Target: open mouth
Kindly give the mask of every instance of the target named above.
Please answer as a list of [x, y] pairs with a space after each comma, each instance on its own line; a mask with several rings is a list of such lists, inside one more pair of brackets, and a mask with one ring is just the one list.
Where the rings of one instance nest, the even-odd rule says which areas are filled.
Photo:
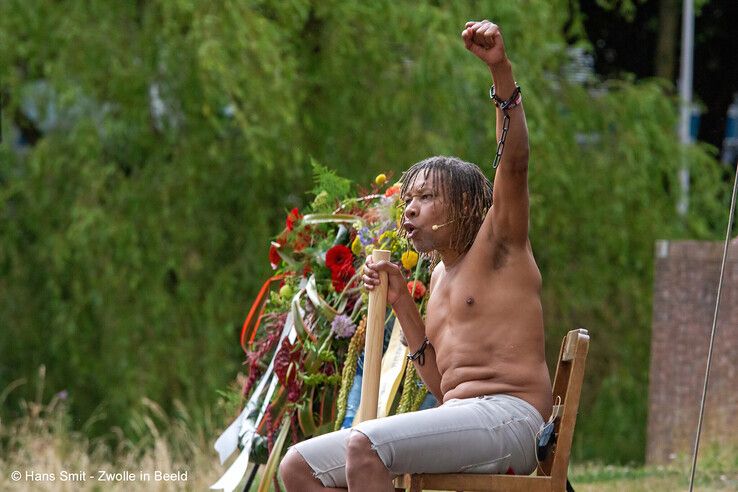
[[408, 239], [412, 239], [416, 234], [418, 230], [414, 225], [408, 222], [404, 222], [403, 226], [406, 231]]

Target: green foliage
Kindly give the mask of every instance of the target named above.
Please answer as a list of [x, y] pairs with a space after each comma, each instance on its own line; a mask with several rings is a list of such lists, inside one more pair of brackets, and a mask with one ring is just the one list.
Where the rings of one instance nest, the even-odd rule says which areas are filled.
[[[287, 1], [60, 2], [49, 0], [5, 0], [0, 18], [0, 82], [7, 104], [3, 112], [4, 141], [0, 151], [0, 388], [47, 365], [47, 393], [68, 389], [70, 409], [76, 423], [101, 414], [89, 434], [104, 434], [114, 424], [136, 434], [129, 424], [144, 395], [174, 413], [174, 401], [182, 400], [195, 420], [207, 413], [243, 358], [237, 335], [250, 300], [269, 273], [268, 240], [282, 228], [285, 210], [300, 205], [310, 185], [310, 155], [339, 173], [367, 186], [378, 172], [398, 174], [412, 163], [433, 154], [456, 154], [490, 171], [494, 147], [494, 111], [486, 96], [490, 73], [463, 48], [459, 33], [465, 20], [486, 17], [499, 23], [524, 96], [531, 139], [531, 239], [544, 279], [543, 299], [550, 361], [564, 332], [579, 325], [591, 329], [592, 345], [574, 453], [616, 462], [641, 461], [644, 453], [654, 240], [658, 238], [720, 238], [728, 191], [709, 148], [681, 149], [675, 139], [676, 104], [658, 82], [616, 81], [585, 86], [566, 80], [566, 35], [582, 36], [581, 21], [571, 18], [570, 2], [533, 0], [523, 2]], [[42, 127], [44, 135], [33, 148], [11, 151], [10, 123], [35, 106], [45, 113], [51, 106], [40, 101], [53, 101], [56, 120]], [[682, 219], [675, 214], [681, 156], [685, 157], [693, 176], [690, 215]], [[11, 410], [25, 396], [20, 388], [5, 402]]]
[[313, 178], [315, 185], [312, 191], [317, 200], [312, 203], [318, 207], [314, 207], [314, 211], [321, 211], [330, 212], [332, 207], [335, 202], [347, 197], [351, 188], [351, 180], [340, 177], [333, 171], [322, 165], [313, 159], [311, 159], [311, 164], [313, 172]]
[[644, 3], [645, 0], [596, 0], [598, 5], [605, 9], [616, 10], [626, 19], [630, 22], [632, 22], [635, 16], [637, 8], [637, 3]]

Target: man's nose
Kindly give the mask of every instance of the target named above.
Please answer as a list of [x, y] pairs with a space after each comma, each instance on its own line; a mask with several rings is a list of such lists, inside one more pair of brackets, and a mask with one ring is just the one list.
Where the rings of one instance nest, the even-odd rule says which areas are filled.
[[405, 211], [404, 215], [408, 218], [413, 218], [417, 216], [418, 210], [417, 212], [417, 207], [415, 203], [415, 200], [413, 200], [406, 206]]

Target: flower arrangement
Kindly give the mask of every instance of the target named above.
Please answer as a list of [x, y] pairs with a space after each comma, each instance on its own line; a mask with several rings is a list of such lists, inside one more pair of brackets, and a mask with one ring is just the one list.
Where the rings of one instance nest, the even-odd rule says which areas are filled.
[[[368, 296], [361, 286], [361, 270], [367, 256], [376, 248], [391, 250], [391, 260], [401, 266], [408, 281], [408, 288], [422, 313], [425, 308], [429, 272], [421, 256], [411, 248], [406, 238], [399, 232], [404, 205], [400, 197], [400, 184], [390, 184], [386, 175], [380, 173], [367, 190], [349, 197], [352, 183], [314, 162], [314, 198], [306, 211], [294, 208], [287, 214], [284, 228], [270, 244], [268, 258], [275, 275], [265, 283], [250, 311], [242, 331], [241, 342], [246, 354], [247, 377], [243, 386], [243, 396], [248, 402], [241, 416], [241, 426], [253, 426], [251, 434], [239, 431], [239, 446], [252, 448], [251, 457], [268, 454], [267, 469], [262, 478], [264, 488], [274, 477], [279, 459], [288, 442], [295, 442], [349, 425], [353, 416], [347, 407], [356, 406], [357, 380], [363, 351]], [[427, 393], [410, 363], [404, 370], [403, 383], [390, 403], [391, 413], [416, 410], [426, 398]], [[394, 318], [390, 311], [386, 325], [388, 336], [392, 330]], [[257, 451], [265, 445], [267, 453]]]

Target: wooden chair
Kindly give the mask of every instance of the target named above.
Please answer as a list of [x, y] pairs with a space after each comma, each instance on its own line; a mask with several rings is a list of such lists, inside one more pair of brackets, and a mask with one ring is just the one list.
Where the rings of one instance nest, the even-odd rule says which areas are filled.
[[589, 336], [586, 329], [571, 330], [563, 339], [553, 386], [555, 434], [555, 442], [544, 461], [539, 464], [536, 475], [524, 476], [518, 475], [468, 474], [408, 474], [396, 478], [394, 484], [397, 490], [409, 490], [415, 492], [427, 490], [478, 491], [497, 492], [538, 491], [557, 492], [566, 490], [568, 465], [579, 403], [589, 342]]

